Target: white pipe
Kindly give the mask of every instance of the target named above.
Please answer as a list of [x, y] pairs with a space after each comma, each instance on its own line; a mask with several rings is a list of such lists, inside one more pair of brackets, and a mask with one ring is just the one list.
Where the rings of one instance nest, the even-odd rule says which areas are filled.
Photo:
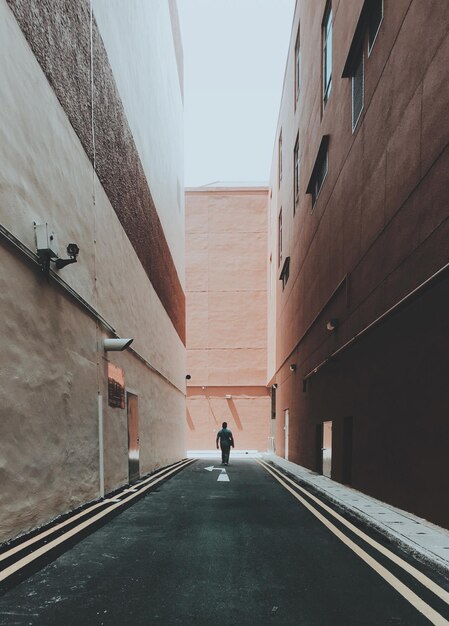
[[104, 442], [103, 419], [103, 400], [102, 396], [98, 393], [98, 422], [99, 444], [99, 483], [100, 497], [104, 498]]

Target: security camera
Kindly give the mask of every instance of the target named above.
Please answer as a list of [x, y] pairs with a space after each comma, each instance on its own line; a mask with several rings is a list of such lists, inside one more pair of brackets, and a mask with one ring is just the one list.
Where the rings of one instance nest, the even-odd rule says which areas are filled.
[[79, 253], [79, 246], [75, 243], [69, 243], [67, 246], [67, 255], [70, 257], [67, 259], [62, 259], [58, 258], [54, 261], [56, 270], [61, 269], [70, 264], [77, 262], [77, 256]]
[[79, 253], [79, 248], [77, 244], [75, 243], [69, 243], [67, 246], [67, 252], [68, 256], [72, 258], [77, 256]]
[[115, 338], [111, 339], [107, 338], [103, 340], [103, 346], [105, 351], [122, 351], [126, 349], [133, 342], [133, 338]]

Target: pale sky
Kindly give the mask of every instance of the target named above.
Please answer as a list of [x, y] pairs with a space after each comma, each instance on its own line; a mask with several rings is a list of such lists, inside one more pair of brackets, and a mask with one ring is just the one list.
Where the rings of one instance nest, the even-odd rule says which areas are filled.
[[184, 55], [185, 123], [185, 187], [198, 186], [217, 181], [250, 182], [268, 182], [294, 8], [295, 0], [178, 0]]

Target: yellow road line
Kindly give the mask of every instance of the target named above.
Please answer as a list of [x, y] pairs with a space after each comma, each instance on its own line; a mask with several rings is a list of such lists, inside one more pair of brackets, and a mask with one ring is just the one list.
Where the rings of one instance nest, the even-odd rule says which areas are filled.
[[267, 465], [299, 490], [304, 493], [311, 499], [354, 533], [374, 548], [416, 579], [419, 582], [446, 603], [449, 604], [449, 592], [438, 585], [428, 577], [413, 566], [381, 544], [376, 541], [328, 506], [323, 502], [305, 489], [283, 474], [278, 470]]
[[[146, 484], [152, 479], [151, 483], [116, 504], [108, 507], [103, 511], [72, 529], [68, 531], [63, 535], [59, 537], [19, 560], [15, 563], [0, 572], [0, 581], [4, 580], [20, 569], [58, 545], [80, 532], [115, 509], [122, 506], [126, 503], [137, 497], [171, 474], [180, 469], [193, 462], [193, 460], [186, 460], [178, 463], [168, 471], [162, 470], [145, 481]], [[63, 527], [103, 504], [102, 501], [75, 516], [20, 545], [13, 548], [1, 556], [2, 559], [6, 558], [37, 541]]]
[[[39, 541], [47, 536], [72, 523], [78, 519], [85, 516], [97, 508], [107, 504], [112, 500], [108, 499], [104, 499], [83, 510], [79, 513], [56, 525], [15, 546], [0, 555], [0, 561], [7, 559], [23, 549]], [[140, 484], [144, 484], [157, 477], [162, 473], [166, 471], [167, 468], [158, 471]], [[125, 491], [120, 493], [116, 497], [120, 496], [122, 494], [130, 490], [126, 489]], [[184, 461], [180, 461], [175, 464], [177, 466]]]
[[375, 571], [435, 626], [449, 626], [449, 621], [437, 612], [404, 584], [396, 577], [354, 542], [343, 533], [331, 522], [318, 511], [313, 506], [273, 472], [268, 466], [259, 461], [257, 462], [268, 472], [294, 496], [298, 500], [338, 538]]

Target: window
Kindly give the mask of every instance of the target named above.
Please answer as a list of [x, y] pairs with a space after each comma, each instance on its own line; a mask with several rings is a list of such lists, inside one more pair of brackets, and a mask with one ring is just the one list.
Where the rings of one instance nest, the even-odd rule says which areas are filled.
[[369, 0], [368, 15], [368, 53], [370, 53], [377, 37], [378, 32], [383, 18], [383, 0]]
[[354, 132], [364, 106], [364, 59], [363, 50], [360, 50], [359, 57], [355, 64], [352, 79], [352, 131]]
[[300, 32], [298, 26], [298, 33], [295, 48], [295, 107], [296, 109], [296, 104], [298, 100], [300, 90], [301, 76], [301, 63], [300, 40]]
[[320, 192], [326, 176], [328, 169], [328, 155], [327, 150], [323, 156], [320, 160], [318, 164], [317, 174], [314, 181], [312, 192], [312, 205], [314, 205], [317, 199]]
[[324, 135], [321, 141], [314, 167], [307, 187], [306, 193], [311, 194], [312, 198], [312, 207], [314, 206], [321, 190], [328, 171], [328, 151], [329, 135]]
[[299, 190], [300, 168], [299, 143], [299, 138], [297, 135], [294, 151], [294, 198], [293, 213], [295, 214], [297, 205], [299, 201]]
[[282, 208], [281, 208], [278, 219], [278, 264], [279, 266], [282, 260]]
[[323, 48], [322, 52], [323, 64], [323, 105], [325, 106], [329, 98], [332, 84], [332, 15], [331, 4], [328, 2], [324, 16], [322, 30], [322, 42]]
[[282, 179], [282, 171], [283, 167], [282, 160], [282, 131], [281, 129], [279, 137], [278, 150], [278, 172], [279, 186]]
[[368, 40], [368, 56], [371, 51], [378, 33], [383, 17], [383, 0], [365, 0], [363, 6], [359, 19], [356, 26], [352, 40], [343, 69], [342, 77], [351, 79], [352, 105], [352, 132], [356, 128], [364, 107], [365, 56], [365, 50], [366, 40]]
[[290, 258], [288, 255], [285, 259], [281, 272], [279, 279], [282, 281], [282, 289], [284, 290], [289, 278], [289, 270]]

